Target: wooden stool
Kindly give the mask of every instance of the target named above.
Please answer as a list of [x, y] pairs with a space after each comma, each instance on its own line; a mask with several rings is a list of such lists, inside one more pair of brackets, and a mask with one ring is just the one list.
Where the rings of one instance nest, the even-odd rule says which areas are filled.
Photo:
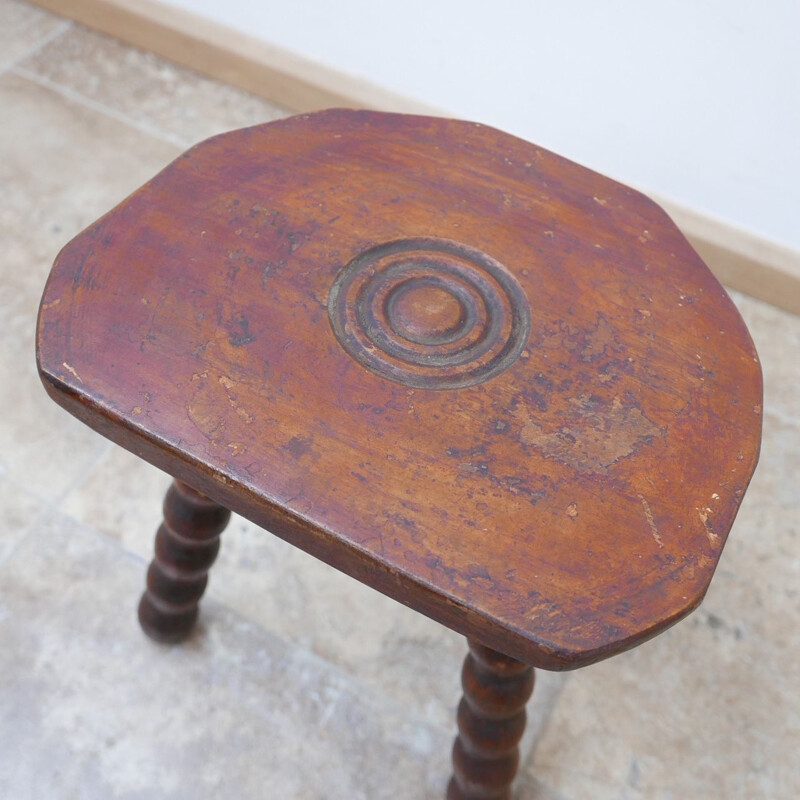
[[759, 453], [762, 377], [753, 344], [732, 302], [666, 214], [647, 197], [546, 151], [483, 125], [431, 118], [334, 109], [217, 136], [194, 147], [65, 247], [56, 261], [41, 304], [37, 355], [44, 386], [59, 404], [105, 436], [174, 475], [139, 611], [145, 632], [171, 642], [189, 634], [230, 509], [376, 589], [469, 637], [449, 798], [509, 798], [535, 667], [558, 671], [583, 666], [636, 646], [694, 610], [707, 588]]

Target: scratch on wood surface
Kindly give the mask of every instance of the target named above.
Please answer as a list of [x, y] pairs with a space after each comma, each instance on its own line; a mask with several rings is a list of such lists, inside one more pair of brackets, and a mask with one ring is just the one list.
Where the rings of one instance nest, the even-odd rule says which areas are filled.
[[698, 509], [698, 514], [704, 526], [709, 542], [713, 545], [717, 543], [719, 536], [713, 530], [709, 522], [709, 516], [712, 511], [710, 508], [706, 507], [705, 509]]
[[654, 540], [659, 545], [663, 549], [664, 545], [656, 524], [649, 504], [643, 495], [639, 494], [638, 496], [642, 504], [644, 512]]
[[62, 366], [69, 372], [81, 383], [83, 383], [82, 379], [76, 370], [70, 365], [66, 361], [62, 362]]

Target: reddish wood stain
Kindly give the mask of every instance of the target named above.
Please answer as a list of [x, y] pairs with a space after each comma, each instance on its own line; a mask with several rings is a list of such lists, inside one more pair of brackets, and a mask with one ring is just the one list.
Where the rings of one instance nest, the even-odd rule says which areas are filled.
[[761, 427], [761, 375], [753, 344], [731, 300], [664, 212], [643, 195], [524, 141], [484, 126], [442, 119], [340, 110], [296, 117], [219, 136], [195, 146], [64, 248], [48, 282], [39, 316], [38, 357], [43, 382], [54, 399], [89, 425], [206, 494], [367, 584], [510, 656], [551, 670], [578, 667], [635, 645], [681, 618], [701, 601], [756, 463]]

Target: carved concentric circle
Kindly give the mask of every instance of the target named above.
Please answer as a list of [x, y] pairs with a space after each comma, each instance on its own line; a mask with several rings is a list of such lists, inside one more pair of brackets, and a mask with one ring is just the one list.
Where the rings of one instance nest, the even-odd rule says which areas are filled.
[[530, 334], [530, 312], [526, 295], [517, 281], [500, 263], [476, 249], [447, 239], [419, 238], [390, 242], [364, 251], [343, 268], [332, 285], [328, 302], [329, 319], [337, 339], [347, 352], [362, 365], [384, 377], [414, 387], [436, 389], [460, 388], [481, 383], [499, 374], [518, 358]]

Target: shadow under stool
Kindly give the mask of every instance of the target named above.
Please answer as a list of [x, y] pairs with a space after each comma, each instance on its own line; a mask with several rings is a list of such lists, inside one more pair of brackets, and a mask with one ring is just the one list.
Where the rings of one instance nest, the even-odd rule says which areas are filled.
[[636, 646], [681, 619], [702, 601], [757, 460], [761, 426], [761, 373], [752, 341], [731, 300], [666, 214], [646, 196], [553, 154], [486, 126], [453, 120], [333, 109], [232, 132], [199, 143], [67, 245], [57, 258], [41, 303], [36, 351], [43, 383], [54, 400], [98, 432], [173, 475], [138, 617], [146, 633], [158, 640], [174, 642], [189, 634], [231, 510], [357, 579], [469, 638], [448, 798], [510, 798], [535, 667], [557, 671], [580, 667]]

